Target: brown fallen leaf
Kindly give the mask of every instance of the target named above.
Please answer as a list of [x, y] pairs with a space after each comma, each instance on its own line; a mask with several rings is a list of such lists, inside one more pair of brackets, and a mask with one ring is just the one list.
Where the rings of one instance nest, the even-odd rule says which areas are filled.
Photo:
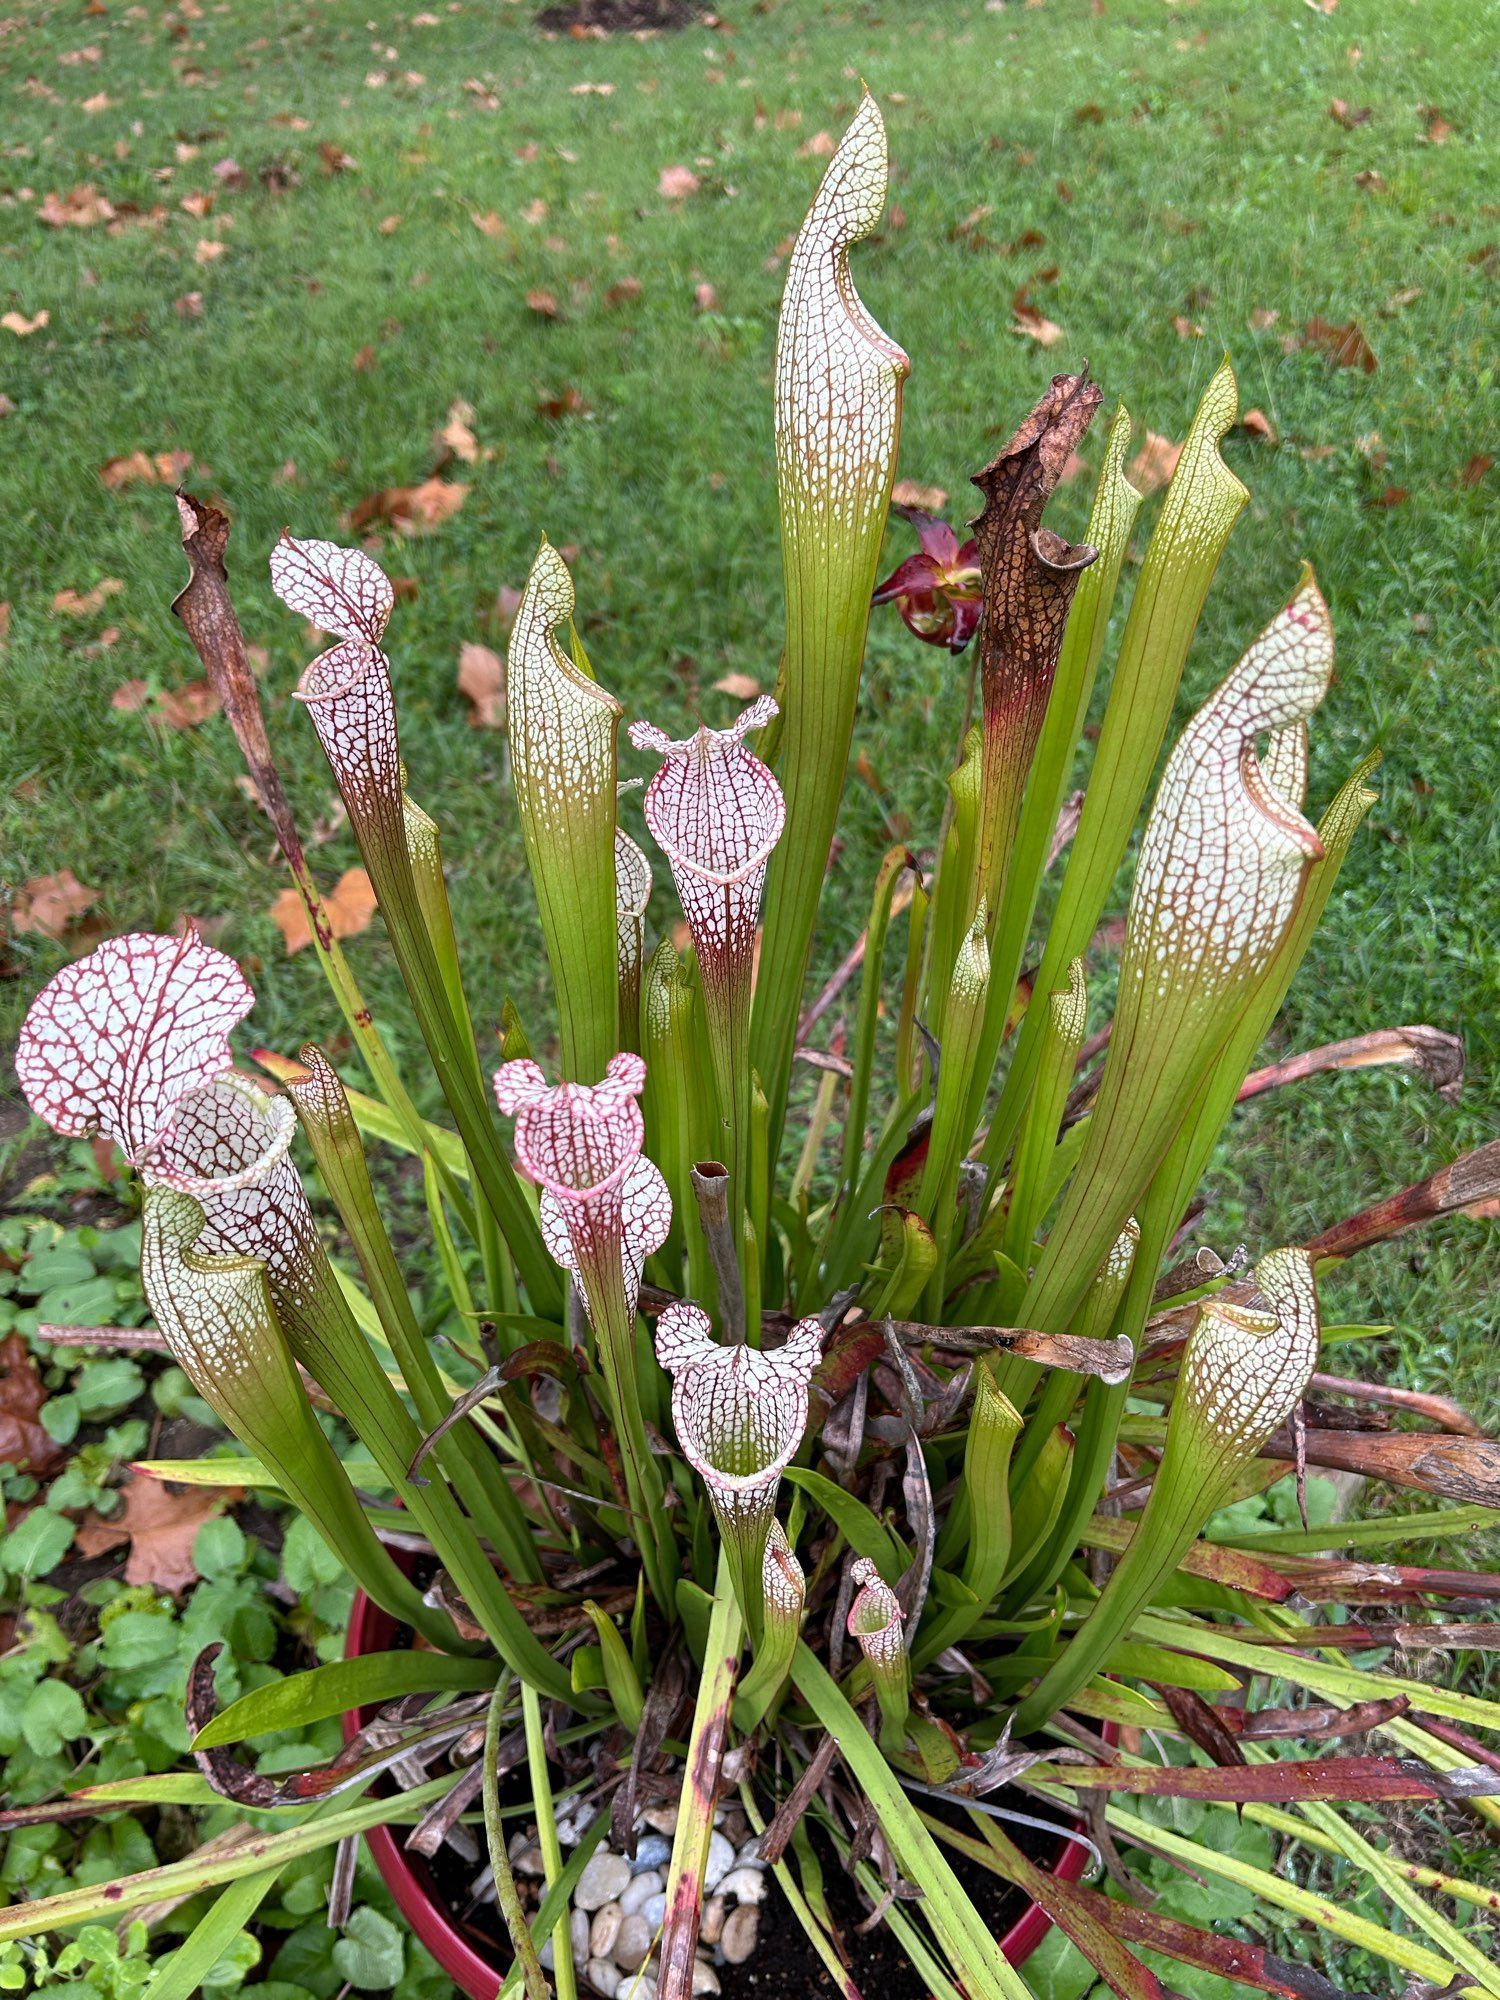
[[797, 148], [798, 157], [829, 158], [835, 152], [837, 143], [830, 132], [824, 130], [816, 133]]
[[492, 240], [501, 240], [509, 234], [508, 228], [502, 217], [495, 211], [491, 210], [480, 213], [471, 213], [471, 223], [484, 235]]
[[184, 730], [195, 727], [218, 712], [222, 705], [220, 696], [207, 680], [201, 679], [161, 693], [156, 704], [155, 716], [163, 725], [174, 730]]
[[1341, 98], [1334, 98], [1330, 103], [1328, 108], [1329, 116], [1344, 129], [1352, 130], [1371, 121], [1373, 117], [1373, 109], [1369, 106], [1356, 108]]
[[1370, 192], [1381, 192], [1385, 186], [1384, 177], [1375, 169], [1363, 169], [1354, 175], [1354, 185], [1362, 190]]
[[65, 194], [48, 193], [37, 207], [38, 220], [52, 228], [85, 228], [107, 223], [114, 219], [117, 211], [111, 202], [90, 182], [73, 188]]
[[1367, 508], [1378, 509], [1392, 509], [1405, 504], [1409, 497], [1408, 490], [1398, 485], [1391, 484], [1386, 486], [1379, 494], [1367, 497], [1363, 503]]
[[134, 713], [144, 707], [150, 699], [150, 691], [148, 681], [138, 678], [130, 678], [118, 685], [111, 694], [110, 703], [112, 710], [124, 713]]
[[202, 219], [210, 213], [214, 204], [214, 197], [212, 193], [195, 192], [183, 197], [179, 203], [180, 209], [196, 219]]
[[686, 166], [672, 165], [662, 169], [659, 176], [658, 193], [669, 200], [685, 199], [698, 191], [701, 185], [700, 177]]
[[378, 226], [379, 233], [385, 236], [393, 235], [402, 224], [403, 218], [400, 214], [390, 214], [383, 218]]
[[198, 239], [194, 252], [194, 261], [201, 266], [205, 266], [218, 260], [227, 254], [228, 245], [220, 240], [212, 239]]
[[10, 310], [0, 316], [0, 327], [23, 339], [50, 325], [50, 312], [44, 309], [29, 319], [16, 310]]
[[467, 463], [477, 462], [480, 457], [480, 448], [472, 427], [474, 409], [466, 400], [457, 399], [450, 405], [445, 423], [434, 435], [434, 446], [439, 453], [455, 457]]
[[1049, 319], [1031, 303], [1027, 289], [1023, 286], [1015, 294], [1013, 301], [1012, 331], [1032, 339], [1044, 347], [1051, 347], [1066, 338], [1061, 326]]
[[1423, 106], [1419, 114], [1425, 123], [1422, 137], [1425, 143], [1436, 145], [1444, 144], [1453, 134], [1453, 127], [1436, 106]]
[[202, 318], [204, 304], [203, 295], [200, 291], [190, 291], [173, 300], [173, 310], [180, 317], [186, 319]]
[[543, 288], [529, 289], [526, 295], [526, 304], [531, 312], [541, 317], [555, 319], [561, 317], [561, 309], [555, 294]]
[[0, 1340], [0, 1461], [13, 1466], [19, 1474], [47, 1471], [61, 1455], [60, 1449], [40, 1422], [39, 1413], [51, 1392], [44, 1386], [23, 1334], [13, 1331]]
[[1280, 310], [1261, 307], [1255, 307], [1250, 313], [1247, 324], [1250, 330], [1255, 331], [1267, 330], [1276, 325], [1280, 318]]
[[317, 148], [324, 171], [333, 174], [357, 170], [357, 161], [341, 147], [331, 141], [322, 141]]
[[1477, 453], [1466, 462], [1459, 475], [1460, 484], [1466, 488], [1472, 488], [1478, 485], [1492, 469], [1495, 463], [1494, 457], [1487, 453]]
[[549, 210], [546, 200], [537, 196], [520, 211], [521, 220], [529, 226], [536, 227], [546, 220]]
[[[361, 934], [368, 926], [377, 906], [371, 880], [362, 866], [346, 870], [323, 901], [333, 935], [340, 939]], [[279, 894], [269, 914], [282, 933], [289, 956], [312, 944], [312, 934], [300, 894], [290, 887]]]
[[609, 286], [603, 294], [603, 303], [607, 309], [613, 310], [640, 297], [642, 292], [641, 280], [633, 276], [626, 276]]
[[381, 489], [360, 502], [349, 511], [348, 524], [352, 529], [359, 530], [377, 521], [387, 521], [400, 536], [413, 537], [432, 533], [463, 506], [471, 489], [467, 484], [446, 481], [435, 475], [415, 485]]
[[1144, 496], [1167, 484], [1175, 471], [1183, 446], [1164, 436], [1148, 429], [1141, 447], [1129, 465], [1127, 475], [1130, 482]]
[[1315, 347], [1322, 351], [1332, 366], [1358, 368], [1367, 374], [1375, 372], [1378, 365], [1377, 359], [1357, 321], [1352, 320], [1341, 327], [1317, 315], [1307, 322], [1300, 344], [1305, 347]]
[[193, 454], [187, 450], [164, 451], [153, 454], [138, 450], [127, 455], [111, 458], [98, 470], [101, 483], [111, 491], [136, 483], [176, 486], [183, 482], [193, 463]]
[[513, 624], [523, 598], [523, 592], [509, 585], [501, 585], [498, 590], [494, 608], [494, 615], [502, 631], [508, 630]]
[[1200, 338], [1204, 336], [1204, 327], [1199, 323], [1191, 320], [1184, 315], [1173, 315], [1172, 324], [1179, 339]]
[[1274, 444], [1276, 440], [1276, 434], [1270, 421], [1260, 409], [1254, 407], [1246, 412], [1240, 422], [1240, 428], [1250, 435], [1263, 442]]
[[57, 615], [78, 618], [87, 618], [96, 615], [108, 598], [124, 589], [123, 580], [107, 576], [84, 594], [70, 588], [57, 592], [51, 602], [52, 611]]
[[[11, 600], [0, 600], [0, 651], [5, 650], [8, 645], [12, 612]], [[1476, 479], [1465, 481], [1470, 484], [1478, 483]]]
[[97, 904], [100, 892], [79, 882], [70, 867], [59, 871], [30, 878], [16, 894], [11, 913], [12, 928], [19, 933], [34, 933], [60, 941], [68, 925]]
[[199, 1528], [222, 1512], [228, 1495], [225, 1490], [170, 1486], [164, 1481], [133, 1475], [123, 1487], [123, 1504], [117, 1514], [106, 1520], [93, 1513], [81, 1521], [74, 1540], [79, 1553], [88, 1557], [102, 1554], [128, 1540], [130, 1546], [123, 1578], [128, 1585], [155, 1588], [176, 1596], [199, 1579], [191, 1552]]
[[892, 490], [891, 499], [892, 505], [909, 507], [931, 514], [940, 514], [949, 497], [947, 490], [934, 485], [930, 486], [908, 479], [901, 479], [896, 482]]
[[711, 283], [703, 282], [696, 285], [694, 294], [695, 310], [701, 313], [713, 313], [719, 309], [719, 299], [715, 288]]
[[761, 691], [759, 683], [750, 675], [732, 670], [713, 683], [714, 690], [725, 694], [739, 701], [747, 702], [756, 699]]
[[1422, 297], [1422, 286], [1407, 286], [1399, 289], [1391, 294], [1385, 301], [1381, 309], [1382, 314], [1391, 315], [1405, 310]]
[[354, 353], [351, 364], [354, 373], [364, 373], [373, 371], [377, 364], [377, 357], [374, 347], [367, 343]]
[[475, 727], [503, 728], [505, 724], [505, 664], [500, 655], [490, 647], [474, 642], [463, 642], [460, 647], [457, 686], [471, 705], [470, 724]]
[[544, 417], [556, 420], [569, 415], [589, 415], [590, 409], [581, 392], [575, 386], [569, 385], [556, 396], [540, 398], [535, 405], [537, 413]]

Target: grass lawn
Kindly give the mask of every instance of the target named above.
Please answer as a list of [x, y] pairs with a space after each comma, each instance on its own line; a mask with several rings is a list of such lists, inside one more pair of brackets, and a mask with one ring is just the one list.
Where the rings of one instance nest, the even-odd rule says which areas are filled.
[[[450, 405], [467, 401], [483, 458], [445, 470], [471, 491], [430, 538], [387, 541], [382, 559], [413, 585], [390, 634], [413, 793], [441, 817], [474, 995], [493, 1016], [507, 993], [546, 1032], [539, 950], [500, 733], [471, 726], [455, 673], [463, 641], [502, 645], [496, 593], [520, 585], [541, 530], [574, 556], [585, 644], [630, 715], [727, 720], [726, 673], [774, 680], [781, 622], [769, 388], [783, 252], [864, 77], [887, 107], [895, 207], [856, 269], [867, 302], [912, 354], [901, 472], [955, 497], [1059, 367], [1088, 362], [1143, 427], [1176, 439], [1225, 348], [1277, 442], [1234, 432], [1227, 453], [1253, 489], [1189, 661], [1184, 708], [1203, 697], [1313, 559], [1339, 628], [1339, 673], [1314, 736], [1312, 799], [1321, 803], [1370, 743], [1385, 749], [1380, 794], [1277, 1035], [1286, 1050], [1400, 1021], [1462, 1030], [1472, 1075], [1456, 1109], [1401, 1072], [1325, 1078], [1257, 1106], [1216, 1174], [1212, 1240], [1264, 1246], [1328, 1221], [1492, 1133], [1496, 1057], [1493, 799], [1500, 784], [1494, 632], [1496, 445], [1496, 149], [1483, 128], [1500, 24], [1461, 0], [1371, 0], [1326, 14], [1297, 0], [1109, 0], [984, 7], [975, 0], [722, 0], [722, 27], [651, 39], [543, 40], [523, 5], [441, 0], [410, 14], [378, 0], [131, 7], [27, 9], [1, 24], [0, 311], [36, 331], [0, 330], [0, 596], [11, 603], [0, 715], [1, 874], [11, 889], [66, 866], [99, 895], [91, 920], [112, 931], [203, 918], [254, 977], [259, 1036], [280, 1047], [336, 1024], [310, 953], [288, 959], [268, 912], [284, 881], [222, 719], [175, 732], [110, 699], [128, 681], [165, 695], [198, 674], [168, 603], [185, 576], [168, 488], [100, 481], [111, 458], [180, 450], [235, 516], [234, 573], [249, 639], [267, 651], [266, 706], [304, 828], [329, 819], [332, 787], [309, 723], [289, 697], [307, 637], [271, 598], [264, 559], [279, 528], [326, 536], [365, 495], [426, 478]], [[964, 694], [964, 672], [885, 617], [874, 625], [844, 832], [818, 953], [830, 963], [855, 937], [889, 830], [935, 830]], [[1406, 1375], [1500, 1412], [1481, 1264], [1486, 1225], [1460, 1223], [1369, 1257], [1330, 1289], [1336, 1316], [1396, 1323]], [[28, 932], [6, 944], [0, 1033], [83, 934], [61, 944]], [[398, 1047], [412, 1042], [378, 925], [351, 949]], [[1312, 318], [1360, 325], [1379, 367], [1339, 368], [1295, 338]], [[47, 199], [90, 186], [117, 211], [83, 227], [46, 225]], [[1021, 285], [1065, 337], [1048, 349], [1010, 330]], [[326, 885], [356, 858], [337, 828], [314, 856]], [[1057, 526], [1081, 526], [1089, 481], [1059, 496]], [[669, 165], [699, 177], [685, 199], [658, 192]], [[118, 578], [91, 613], [55, 607]]]

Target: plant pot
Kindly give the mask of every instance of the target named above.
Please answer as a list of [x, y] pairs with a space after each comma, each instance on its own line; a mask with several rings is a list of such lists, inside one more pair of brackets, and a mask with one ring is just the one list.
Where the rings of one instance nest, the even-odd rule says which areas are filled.
[[[385, 1827], [374, 1827], [365, 1836], [381, 1877], [417, 1937], [468, 2000], [497, 2000], [504, 1973], [469, 1942], [446, 1909], [424, 1858], [406, 1852], [397, 1835]], [[353, 1603], [345, 1649], [346, 1659], [390, 1649], [398, 1629], [397, 1621], [358, 1592]], [[1052, 1927], [1050, 1918], [1033, 1902], [997, 1940], [1008, 1962], [1017, 1967], [1035, 1951]], [[1078, 1840], [1062, 1839], [1050, 1864], [1050, 1873], [1061, 1882], [1075, 1882], [1082, 1875], [1089, 1852]], [[346, 1712], [342, 1721], [346, 1740], [353, 1736], [374, 1711]]]

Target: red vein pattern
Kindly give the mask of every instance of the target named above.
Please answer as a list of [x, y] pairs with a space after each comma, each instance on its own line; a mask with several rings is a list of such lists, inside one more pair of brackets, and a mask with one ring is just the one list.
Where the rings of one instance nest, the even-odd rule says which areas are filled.
[[685, 1456], [704, 1481], [721, 1522], [759, 1523], [767, 1531], [781, 1474], [798, 1447], [806, 1427], [810, 1380], [821, 1356], [823, 1332], [816, 1318], [799, 1321], [781, 1349], [761, 1350], [740, 1344], [721, 1346], [711, 1337], [709, 1316], [696, 1305], [674, 1301], [656, 1321], [656, 1357], [673, 1378], [672, 1407], [674, 1425]]
[[135, 933], [110, 940], [57, 974], [31, 1004], [17, 1045], [16, 1072], [30, 1107], [58, 1132], [70, 1137], [102, 1134], [116, 1142], [132, 1164], [139, 1165], [169, 1126], [180, 1100], [231, 1066], [230, 1031], [254, 1007], [254, 995], [235, 961], [190, 933], [182, 938]]
[[873, 1667], [890, 1667], [900, 1662], [905, 1650], [902, 1608], [894, 1590], [883, 1580], [876, 1565], [871, 1559], [861, 1557], [852, 1565], [850, 1575], [857, 1588], [848, 1613], [846, 1629]]

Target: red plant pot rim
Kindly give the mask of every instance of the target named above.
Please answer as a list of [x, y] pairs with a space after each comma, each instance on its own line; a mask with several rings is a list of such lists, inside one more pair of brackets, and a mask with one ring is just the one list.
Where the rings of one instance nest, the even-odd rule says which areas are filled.
[[[503, 1976], [470, 1945], [450, 1919], [424, 1859], [407, 1853], [389, 1828], [376, 1825], [364, 1834], [382, 1879], [419, 1940], [469, 2000], [498, 2000]], [[398, 1621], [370, 1601], [362, 1591], [356, 1593], [347, 1634], [346, 1659], [388, 1649]], [[1011, 1966], [1019, 1966], [1036, 1950], [1052, 1927], [1052, 1921], [1038, 1904], [1031, 1903], [997, 1942]], [[1048, 1873], [1061, 1882], [1072, 1883], [1082, 1877], [1089, 1850], [1077, 1839], [1063, 1838]], [[354, 1735], [366, 1718], [366, 1710], [347, 1712], [341, 1720], [346, 1741]]]

